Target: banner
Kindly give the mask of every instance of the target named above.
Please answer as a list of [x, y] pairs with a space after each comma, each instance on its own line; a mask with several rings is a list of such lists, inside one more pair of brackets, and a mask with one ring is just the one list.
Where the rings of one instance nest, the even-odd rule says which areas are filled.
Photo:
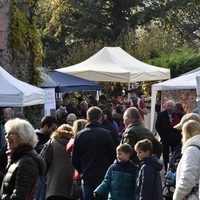
[[49, 89], [44, 89], [45, 91], [45, 104], [44, 106], [45, 116], [48, 115], [55, 116], [56, 118], [56, 109], [55, 94], [55, 89], [53, 88], [47, 88]]

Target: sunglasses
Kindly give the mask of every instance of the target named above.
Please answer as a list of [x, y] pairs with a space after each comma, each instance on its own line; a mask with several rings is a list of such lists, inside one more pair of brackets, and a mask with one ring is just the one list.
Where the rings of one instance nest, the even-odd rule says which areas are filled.
[[5, 137], [7, 134], [10, 138], [15, 132], [10, 131], [8, 132], [9, 133], [5, 132]]

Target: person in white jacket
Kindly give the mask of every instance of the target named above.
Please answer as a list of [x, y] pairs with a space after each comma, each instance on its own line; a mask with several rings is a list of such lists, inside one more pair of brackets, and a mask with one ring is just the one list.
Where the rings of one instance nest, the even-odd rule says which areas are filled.
[[189, 120], [183, 124], [182, 131], [183, 138], [182, 139], [183, 144], [182, 151], [182, 157], [179, 163], [177, 168], [176, 179], [176, 186], [175, 191], [173, 196], [173, 200], [199, 200], [200, 198], [199, 192], [200, 168], [200, 123], [194, 120]]

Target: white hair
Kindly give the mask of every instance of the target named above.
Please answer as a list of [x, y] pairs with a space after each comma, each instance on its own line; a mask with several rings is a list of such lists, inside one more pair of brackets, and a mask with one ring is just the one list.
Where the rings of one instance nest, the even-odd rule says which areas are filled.
[[86, 101], [82, 101], [80, 104], [81, 108], [86, 104], [88, 104]]
[[56, 115], [61, 116], [67, 114], [66, 107], [62, 107], [62, 105], [60, 108], [56, 110]]
[[11, 116], [14, 117], [14, 110], [11, 108], [7, 108], [4, 110], [8, 110]]
[[76, 115], [74, 113], [70, 113], [67, 117], [67, 118], [70, 117], [74, 117], [75, 122], [77, 119]]
[[22, 119], [16, 118], [14, 119], [12, 119], [7, 122], [6, 121], [5, 128], [6, 132], [12, 130], [12, 131], [17, 133], [19, 137], [19, 144], [22, 145], [28, 145], [32, 147], [34, 147], [36, 146], [38, 141], [37, 136], [32, 125], [27, 121]]
[[175, 104], [173, 100], [168, 100], [166, 104], [167, 105], [169, 103], [173, 103], [174, 107], [175, 105]]

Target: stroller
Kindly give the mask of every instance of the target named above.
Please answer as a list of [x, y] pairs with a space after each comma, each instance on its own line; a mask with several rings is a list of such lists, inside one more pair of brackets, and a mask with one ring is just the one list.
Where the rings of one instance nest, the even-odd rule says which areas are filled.
[[177, 146], [174, 150], [171, 158], [169, 162], [168, 168], [165, 181], [163, 188], [163, 198], [166, 200], [171, 200], [173, 199], [173, 195], [175, 188], [176, 173], [176, 169], [180, 160], [182, 156], [181, 151], [182, 146], [180, 145], [181, 146]]

